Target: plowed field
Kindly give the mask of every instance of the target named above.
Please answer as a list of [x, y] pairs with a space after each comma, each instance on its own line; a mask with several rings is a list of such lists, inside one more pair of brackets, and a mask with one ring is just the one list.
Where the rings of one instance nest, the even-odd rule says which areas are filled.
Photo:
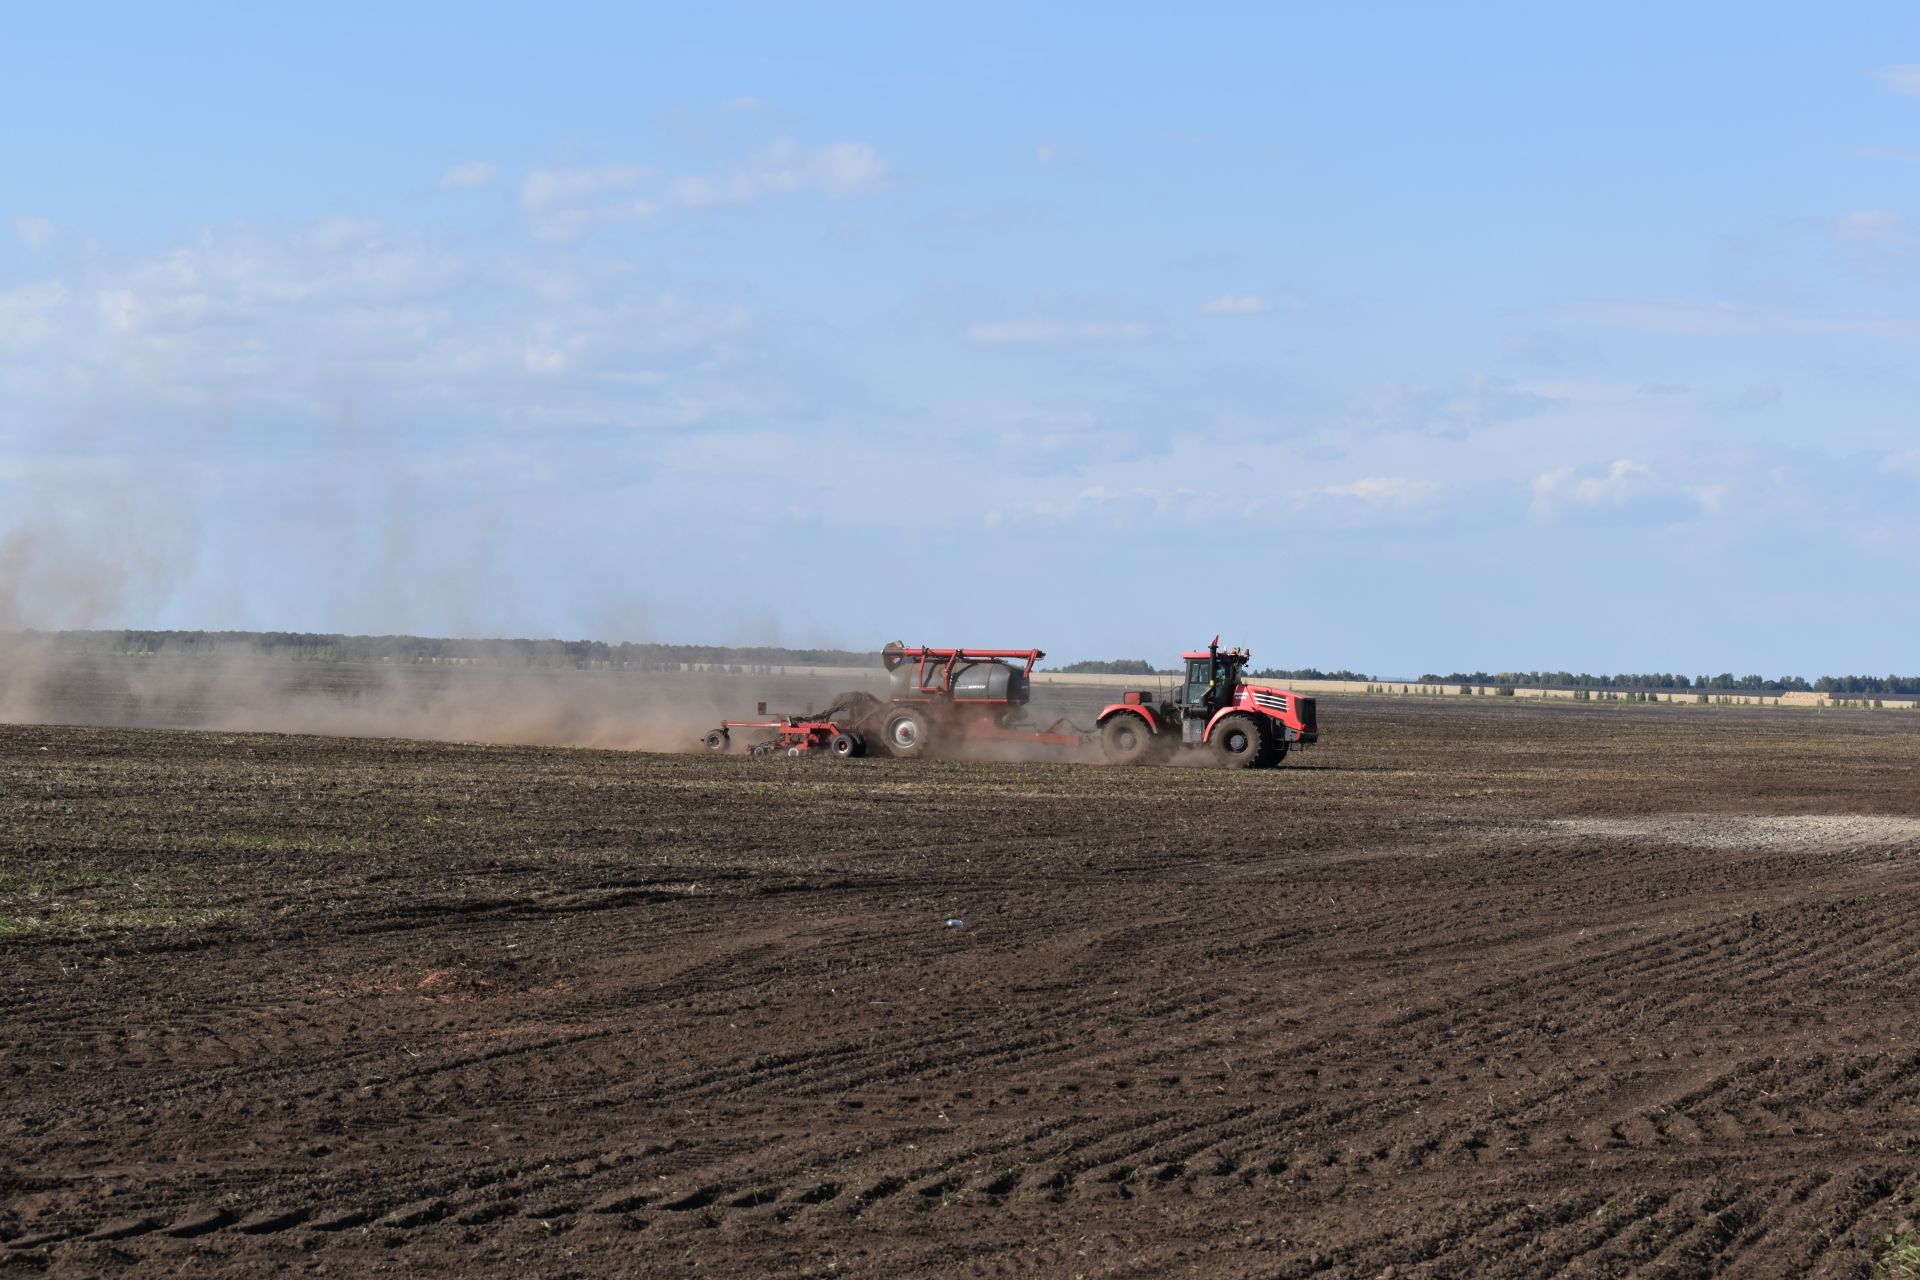
[[1920, 1209], [1920, 725], [1900, 715], [1326, 699], [1322, 746], [1273, 771], [725, 757], [112, 728], [0, 727], [0, 1265], [55, 1272], [606, 1275], [1856, 1275], [1893, 1262]]

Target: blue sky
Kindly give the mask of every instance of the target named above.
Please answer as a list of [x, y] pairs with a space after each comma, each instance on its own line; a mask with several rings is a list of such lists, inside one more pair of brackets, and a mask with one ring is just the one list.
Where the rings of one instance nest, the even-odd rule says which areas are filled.
[[0, 186], [0, 623], [514, 634], [696, 642], [1041, 644], [1058, 657], [1169, 656], [1218, 632], [1278, 666], [1819, 672], [1919, 670], [1920, 436], [1920, 16], [1906, 6], [1854, 6], [1845, 19], [1793, 5], [1483, 6], [973, 6], [937, 18], [879, 6], [336, 6], [295, 18], [254, 7], [59, 7], [14, 13], [0, 55], [0, 109], [10, 121]]

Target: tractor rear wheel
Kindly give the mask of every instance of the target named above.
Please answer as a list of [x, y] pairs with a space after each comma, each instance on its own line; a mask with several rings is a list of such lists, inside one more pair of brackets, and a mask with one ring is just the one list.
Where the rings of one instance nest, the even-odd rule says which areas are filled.
[[1210, 743], [1216, 763], [1224, 767], [1236, 769], [1252, 768], [1259, 764], [1265, 752], [1263, 727], [1251, 716], [1243, 713], [1233, 713], [1222, 718], [1212, 731]]
[[859, 757], [864, 754], [864, 742], [856, 735], [846, 732], [835, 733], [831, 740], [829, 749], [834, 757], [842, 759]]
[[730, 736], [725, 729], [715, 729], [707, 734], [703, 740], [707, 750], [716, 753], [722, 753], [728, 750], [730, 743]]
[[1128, 766], [1146, 763], [1154, 748], [1154, 735], [1144, 720], [1138, 715], [1128, 712], [1116, 713], [1103, 727], [1101, 734], [1101, 747], [1106, 759], [1112, 764]]
[[931, 738], [931, 727], [927, 715], [914, 706], [897, 707], [886, 716], [883, 740], [889, 752], [895, 757], [911, 759], [925, 755]]

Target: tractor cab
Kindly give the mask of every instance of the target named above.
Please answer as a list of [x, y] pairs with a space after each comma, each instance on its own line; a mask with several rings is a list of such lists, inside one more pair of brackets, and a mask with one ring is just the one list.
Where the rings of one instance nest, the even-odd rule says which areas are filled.
[[1178, 703], [1183, 723], [1183, 738], [1194, 743], [1200, 741], [1213, 714], [1232, 701], [1243, 668], [1249, 657], [1248, 652], [1239, 648], [1221, 652], [1216, 635], [1206, 651], [1182, 654], [1187, 670]]

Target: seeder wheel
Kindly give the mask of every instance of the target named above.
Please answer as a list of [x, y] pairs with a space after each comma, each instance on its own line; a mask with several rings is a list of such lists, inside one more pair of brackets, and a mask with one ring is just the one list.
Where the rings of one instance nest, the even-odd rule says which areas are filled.
[[707, 734], [703, 740], [707, 750], [714, 753], [723, 753], [729, 749], [730, 743], [730, 734], [724, 729], [715, 729]]
[[914, 707], [909, 706], [896, 709], [886, 718], [884, 738], [887, 749], [893, 756], [901, 758], [916, 758], [926, 753], [930, 736], [930, 723], [925, 713]]
[[853, 758], [864, 755], [864, 741], [856, 735], [849, 732], [841, 732], [835, 734], [830, 743], [829, 748], [833, 756], [842, 759]]

